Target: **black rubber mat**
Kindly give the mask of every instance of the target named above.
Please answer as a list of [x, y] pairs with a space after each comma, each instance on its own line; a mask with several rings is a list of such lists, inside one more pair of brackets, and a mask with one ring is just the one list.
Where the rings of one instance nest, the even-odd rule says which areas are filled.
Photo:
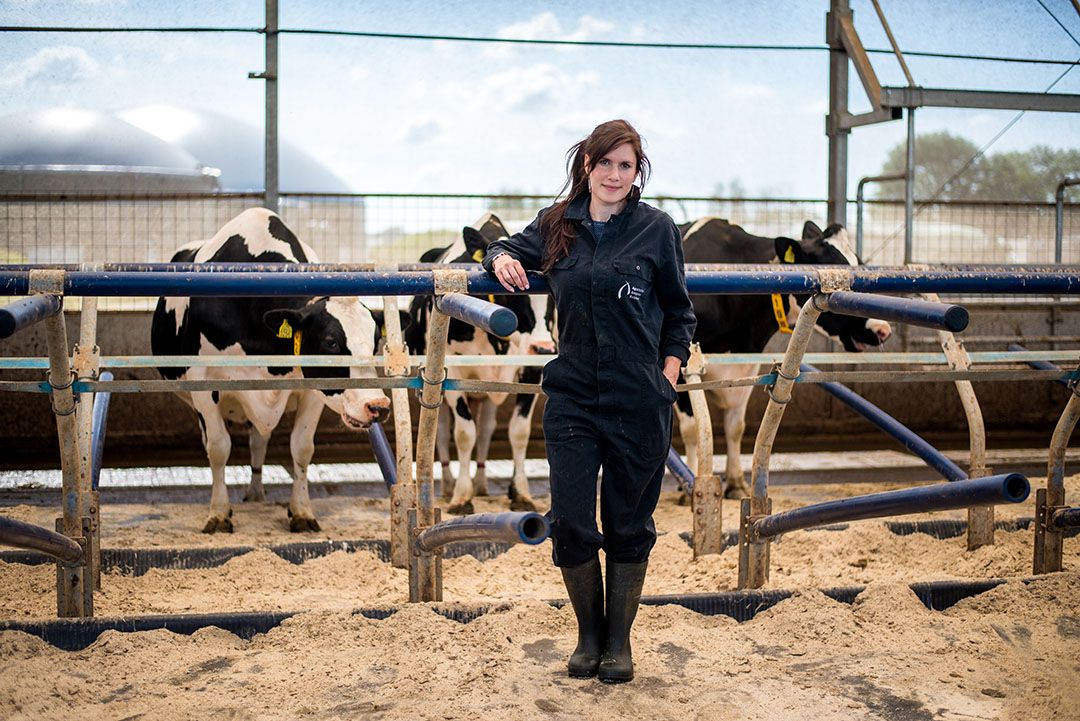
[[[94, 643], [101, 634], [108, 630], [131, 632], [164, 629], [175, 633], [189, 635], [202, 628], [219, 627], [245, 639], [270, 630], [298, 612], [250, 612], [234, 613], [178, 615], [163, 615], [77, 620], [67, 619], [43, 621], [0, 621], [0, 631], [17, 630], [32, 634], [63, 650], [81, 650]], [[643, 596], [641, 602], [647, 605], [663, 605], [676, 604], [703, 615], [726, 615], [740, 622], [750, 620], [757, 614], [792, 596], [791, 591], [769, 589], [701, 594]], [[972, 597], [1002, 584], [1004, 580], [990, 579], [982, 581], [940, 581], [910, 584], [912, 589], [928, 609], [941, 611], [965, 598]], [[487, 613], [496, 613], [509, 608], [511, 604], [469, 606], [455, 604], [447, 606], [432, 606], [433, 611], [459, 623], [467, 623]], [[852, 586], [822, 590], [826, 595], [840, 602], [851, 603], [865, 587]], [[375, 619], [385, 619], [397, 611], [396, 606], [357, 610], [352, 613]], [[566, 604], [565, 599], [548, 602], [557, 607]]]
[[[138, 549], [102, 548], [101, 559], [103, 573], [118, 572], [126, 575], [141, 576], [151, 569], [180, 570], [200, 569], [217, 567], [238, 556], [251, 552], [259, 547], [239, 546], [235, 547], [204, 547], [177, 549]], [[365, 539], [350, 541], [327, 541], [295, 543], [265, 547], [291, 563], [301, 564], [310, 559], [322, 557], [336, 551], [354, 552], [360, 550], [369, 551], [385, 562], [389, 561], [390, 545], [386, 540]], [[449, 543], [444, 551], [444, 558], [450, 559], [470, 555], [482, 562], [492, 559], [508, 551], [512, 544], [474, 541]], [[54, 562], [48, 555], [32, 551], [13, 550], [0, 552], [0, 562], [36, 565]]]

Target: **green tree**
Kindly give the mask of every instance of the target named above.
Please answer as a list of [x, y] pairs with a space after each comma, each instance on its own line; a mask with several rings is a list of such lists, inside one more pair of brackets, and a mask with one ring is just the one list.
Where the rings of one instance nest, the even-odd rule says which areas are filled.
[[[927, 199], [935, 196], [944, 200], [987, 200], [1045, 202], [1052, 201], [1056, 187], [1062, 178], [1080, 176], [1080, 149], [1056, 149], [1042, 145], [1026, 150], [983, 155], [972, 161], [979, 148], [969, 140], [944, 131], [916, 136], [915, 199]], [[881, 173], [903, 172], [906, 159], [906, 142], [900, 142], [890, 150]], [[894, 199], [903, 198], [903, 183], [896, 182], [881, 185], [876, 197]], [[970, 163], [956, 178], [952, 177]]]

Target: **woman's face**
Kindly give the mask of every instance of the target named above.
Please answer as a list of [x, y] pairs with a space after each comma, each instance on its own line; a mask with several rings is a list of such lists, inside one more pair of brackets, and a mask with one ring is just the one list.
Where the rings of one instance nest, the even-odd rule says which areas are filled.
[[587, 155], [585, 159], [586, 166], [589, 170], [589, 180], [593, 198], [605, 204], [617, 204], [626, 198], [637, 175], [637, 157], [630, 143], [624, 143], [611, 150], [594, 164]]

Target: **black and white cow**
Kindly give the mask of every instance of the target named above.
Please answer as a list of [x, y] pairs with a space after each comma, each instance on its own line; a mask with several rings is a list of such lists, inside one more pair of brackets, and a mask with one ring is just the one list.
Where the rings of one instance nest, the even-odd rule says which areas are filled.
[[[486, 393], [470, 394], [448, 391], [440, 414], [437, 446], [442, 467], [443, 498], [449, 500], [448, 513], [472, 513], [472, 497], [487, 495], [486, 460], [490, 442], [496, 423], [497, 408], [511, 397], [506, 393]], [[512, 309], [518, 318], [518, 330], [506, 339], [483, 332], [469, 324], [453, 319], [449, 321], [447, 353], [455, 355], [542, 355], [554, 353], [554, 345], [545, 315], [547, 296], [492, 295], [487, 300]], [[537, 509], [529, 493], [525, 462], [536, 398], [534, 394], [517, 394], [508, 429], [513, 459], [513, 473], [508, 492], [512, 510], [520, 511]], [[421, 256], [421, 262], [460, 263], [480, 263], [489, 243], [508, 234], [499, 217], [486, 212], [479, 220], [463, 229], [462, 238], [447, 248], [432, 249]], [[448, 369], [448, 377], [504, 382], [540, 383], [540, 367], [522, 368], [493, 364], [482, 366], [455, 366]], [[430, 297], [416, 297], [410, 307], [410, 328], [405, 337], [412, 353], [422, 353], [426, 342], [427, 315], [431, 305]], [[459, 471], [456, 480], [451, 477], [449, 461], [450, 418], [459, 460]], [[470, 466], [475, 447], [478, 473], [470, 479]]]
[[[299, 368], [288, 362], [288, 356], [317, 354], [371, 356], [378, 333], [377, 317], [355, 297], [275, 297], [249, 298], [163, 297], [158, 300], [152, 323], [152, 348], [154, 355], [284, 355], [281, 367], [160, 367], [159, 371], [166, 379], [233, 379], [375, 377], [373, 368]], [[308, 493], [307, 471], [314, 451], [314, 435], [324, 405], [339, 413], [345, 427], [362, 430], [387, 416], [390, 400], [378, 389], [294, 390], [198, 391], [178, 393], [197, 413], [213, 479], [210, 514], [202, 532], [233, 531], [224, 473], [232, 445], [227, 424], [238, 423], [249, 427], [252, 476], [244, 501], [263, 501], [262, 468], [270, 435], [287, 410], [296, 412], [290, 440], [293, 486], [288, 510], [291, 531], [319, 531]], [[184, 245], [173, 257], [172, 262], [244, 262], [277, 263], [318, 262], [312, 250], [296, 238], [276, 214], [262, 208], [252, 208], [225, 224], [212, 239]]]
[[[783, 263], [826, 265], [859, 265], [859, 260], [851, 250], [845, 229], [839, 224], [830, 225], [823, 231], [810, 220], [804, 225], [801, 242], [786, 238], [766, 238], [753, 235], [723, 219], [708, 217], [680, 226], [686, 263], [723, 263], [742, 264]], [[697, 322], [694, 340], [700, 344], [703, 353], [760, 353], [780, 327], [770, 295], [691, 295]], [[715, 389], [710, 394], [724, 412], [724, 432], [726, 444], [726, 494], [731, 495], [747, 494], [741, 466], [740, 446], [745, 430], [746, 410], [753, 386]], [[891, 335], [890, 325], [884, 321], [823, 313], [816, 323], [824, 332], [841, 343], [846, 350], [855, 352], [884, 343]], [[677, 407], [681, 436], [687, 450], [688, 466], [697, 469], [696, 426], [688, 395], [680, 392]], [[708, 365], [703, 380], [733, 379], [758, 373], [759, 365]], [[807, 298], [790, 296], [782, 300], [789, 327], [793, 327], [798, 310]]]

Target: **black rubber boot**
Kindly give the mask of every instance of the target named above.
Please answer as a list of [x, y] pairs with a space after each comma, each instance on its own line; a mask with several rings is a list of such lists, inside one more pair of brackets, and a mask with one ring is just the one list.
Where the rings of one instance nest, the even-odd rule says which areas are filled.
[[603, 584], [599, 559], [595, 557], [591, 560], [578, 566], [561, 568], [563, 579], [578, 622], [578, 645], [568, 661], [568, 675], [577, 678], [588, 678], [597, 675], [604, 638], [604, 605]]
[[630, 638], [630, 633], [638, 608], [648, 563], [628, 564], [616, 563], [609, 560], [607, 564], [606, 637], [605, 648], [599, 666], [599, 679], [606, 683], [623, 683], [632, 680], [634, 675]]

